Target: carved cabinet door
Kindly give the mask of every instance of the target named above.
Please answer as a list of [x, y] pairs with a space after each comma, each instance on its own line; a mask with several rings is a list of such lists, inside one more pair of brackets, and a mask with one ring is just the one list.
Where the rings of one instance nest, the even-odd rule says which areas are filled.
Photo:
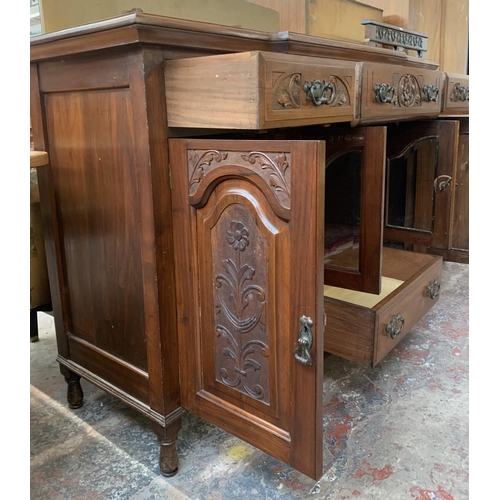
[[323, 303], [323, 223], [324, 143], [320, 141], [262, 141], [171, 139], [169, 143], [170, 165], [175, 240], [174, 244], [182, 406], [309, 476], [318, 479], [322, 473]]
[[430, 121], [402, 123], [388, 126], [385, 206], [384, 223], [384, 239], [412, 245], [416, 248], [424, 248], [449, 249], [451, 244], [452, 206], [456, 176], [456, 171], [459, 137], [459, 122], [454, 120], [434, 120]]

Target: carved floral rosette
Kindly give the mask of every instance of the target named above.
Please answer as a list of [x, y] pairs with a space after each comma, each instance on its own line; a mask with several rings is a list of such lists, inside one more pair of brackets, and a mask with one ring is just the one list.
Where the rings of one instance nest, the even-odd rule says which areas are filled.
[[401, 107], [414, 107], [421, 106], [421, 100], [422, 90], [417, 78], [410, 74], [404, 74], [400, 79], [397, 85], [394, 100], [394, 104]]

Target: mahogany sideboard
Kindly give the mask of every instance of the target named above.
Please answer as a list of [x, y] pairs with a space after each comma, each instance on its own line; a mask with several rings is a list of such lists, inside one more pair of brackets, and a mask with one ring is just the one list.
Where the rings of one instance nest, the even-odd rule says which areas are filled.
[[322, 474], [322, 405], [323, 349], [363, 364], [377, 365], [439, 298], [442, 259], [457, 249], [465, 255], [468, 204], [465, 169], [457, 173], [459, 160], [468, 167], [468, 76], [443, 74], [434, 62], [387, 49], [290, 33], [267, 33], [135, 13], [31, 39], [31, 116], [35, 150], [48, 151], [50, 164], [39, 169], [39, 187], [60, 367], [68, 385], [69, 407], [82, 406], [81, 376], [149, 417], [160, 442], [160, 471], [168, 477], [179, 469], [175, 443], [184, 411], [192, 411], [315, 479]]

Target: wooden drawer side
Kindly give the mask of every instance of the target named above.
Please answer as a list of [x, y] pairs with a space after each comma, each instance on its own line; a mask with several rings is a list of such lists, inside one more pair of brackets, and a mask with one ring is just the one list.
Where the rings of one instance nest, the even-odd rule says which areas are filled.
[[370, 365], [372, 361], [374, 345], [373, 344], [373, 336], [376, 318], [372, 310], [345, 302], [325, 297], [325, 304], [326, 324], [324, 332], [324, 350], [328, 352], [349, 360], [365, 365]]

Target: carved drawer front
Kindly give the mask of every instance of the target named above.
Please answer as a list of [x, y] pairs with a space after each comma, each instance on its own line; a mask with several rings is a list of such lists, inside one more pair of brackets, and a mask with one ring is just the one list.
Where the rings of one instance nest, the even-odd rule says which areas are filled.
[[411, 68], [384, 64], [364, 63], [363, 70], [361, 117], [361, 122], [364, 123], [383, 120], [390, 121], [415, 117], [437, 117], [441, 111], [444, 74], [439, 71]]
[[441, 284], [442, 257], [384, 248], [383, 256], [382, 283], [382, 292], [378, 295], [352, 291], [334, 287], [325, 286], [325, 312], [327, 316], [324, 341], [326, 351], [362, 364], [375, 366], [408, 334], [413, 326], [429, 311], [439, 298]]
[[443, 107], [443, 115], [460, 115], [469, 114], [469, 75], [453, 74], [447, 73], [445, 76]]
[[165, 79], [168, 121], [170, 127], [184, 127], [219, 129], [257, 129], [353, 121], [355, 117], [357, 63], [313, 57], [257, 52], [250, 52], [165, 61]]

